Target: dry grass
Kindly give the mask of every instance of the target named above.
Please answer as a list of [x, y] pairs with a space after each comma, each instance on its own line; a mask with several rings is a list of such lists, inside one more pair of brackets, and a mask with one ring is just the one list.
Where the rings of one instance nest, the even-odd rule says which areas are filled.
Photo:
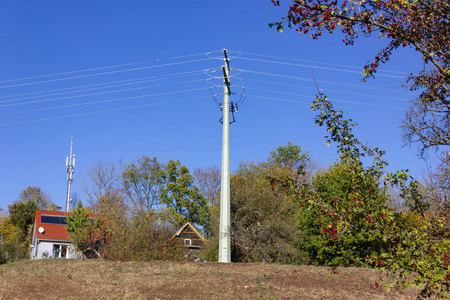
[[330, 268], [306, 266], [294, 266], [270, 264], [227, 264], [192, 262], [177, 263], [173, 262], [116, 262], [93, 260], [76, 260], [54, 259], [33, 261], [26, 260], [0, 266], [0, 299], [120, 299], [125, 298], [140, 299], [342, 299], [415, 299], [418, 290], [412, 289], [388, 293], [381, 288], [375, 289], [374, 282], [380, 278], [380, 273], [375, 270], [352, 268], [338, 268], [339, 274], [330, 276]]

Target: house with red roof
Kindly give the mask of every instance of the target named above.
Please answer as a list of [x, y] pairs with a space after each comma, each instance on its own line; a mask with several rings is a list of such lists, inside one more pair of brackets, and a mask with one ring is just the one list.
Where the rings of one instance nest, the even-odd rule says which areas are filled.
[[[67, 230], [67, 223], [66, 218], [69, 213], [58, 211], [47, 211], [37, 210], [35, 213], [35, 217], [32, 240], [30, 247], [30, 259], [55, 258], [75, 258], [79, 256], [70, 238], [70, 234]], [[94, 214], [89, 217], [95, 218]]]

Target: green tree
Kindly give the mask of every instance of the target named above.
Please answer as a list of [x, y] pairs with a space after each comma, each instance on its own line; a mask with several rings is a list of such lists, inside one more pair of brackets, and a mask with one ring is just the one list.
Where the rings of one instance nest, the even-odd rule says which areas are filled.
[[271, 150], [270, 155], [268, 161], [273, 164], [280, 165], [284, 166], [289, 169], [293, 169], [301, 173], [303, 173], [311, 159], [309, 156], [308, 151], [302, 153], [301, 147], [288, 142], [287, 145], [280, 146], [275, 149], [277, 150]]
[[8, 206], [9, 216], [9, 221], [18, 231], [16, 236], [15, 234], [15, 240], [14, 244], [17, 249], [17, 255], [21, 258], [26, 257], [31, 241], [33, 226], [35, 217], [35, 213], [38, 207], [35, 201], [31, 200], [25, 202], [16, 202]]
[[36, 203], [39, 210], [45, 210], [52, 211], [56, 210], [57, 206], [53, 203], [48, 195], [41, 190], [43, 189], [36, 187], [29, 186], [21, 192], [19, 196], [19, 202], [23, 202], [25, 203], [31, 201]]
[[165, 205], [174, 218], [174, 222], [176, 225], [180, 225], [184, 222], [191, 222], [206, 226], [209, 218], [209, 212], [206, 198], [202, 196], [197, 186], [194, 186], [194, 177], [189, 173], [189, 169], [185, 166], [182, 166], [178, 160], [176, 161], [170, 160], [162, 169], [161, 174], [163, 181], [160, 190], [160, 202]]
[[[383, 284], [388, 288], [394, 287], [403, 288], [413, 284], [421, 287], [420, 297], [429, 297], [437, 294], [442, 297], [447, 297], [450, 290], [449, 253], [450, 237], [445, 227], [450, 217], [450, 211], [448, 207], [436, 214], [429, 211], [429, 204], [424, 200], [420, 183], [410, 177], [406, 171], [389, 172], [387, 168], [388, 164], [384, 158], [385, 152], [377, 148], [370, 148], [362, 144], [353, 134], [352, 130], [355, 125], [351, 120], [344, 119], [342, 111], [336, 111], [323, 94], [319, 94], [311, 109], [320, 111], [316, 117], [316, 123], [321, 126], [326, 125], [328, 134], [326, 143], [335, 142], [342, 159], [354, 167], [346, 177], [358, 179], [349, 185], [353, 192], [349, 194], [341, 187], [342, 183], [339, 179], [323, 180], [324, 191], [334, 191], [326, 186], [334, 183], [338, 184], [337, 191], [345, 191], [330, 202], [327, 197], [320, 197], [314, 193], [298, 193], [298, 199], [304, 211], [320, 210], [319, 220], [316, 220], [322, 228], [322, 235], [317, 239], [327, 247], [335, 245], [341, 252], [334, 252], [340, 256], [349, 249], [341, 246], [348, 244], [346, 231], [359, 227], [361, 232], [367, 235], [361, 241], [366, 240], [370, 242], [368, 246], [371, 252], [366, 254], [364, 263], [388, 272], [392, 277], [394, 284]], [[367, 178], [371, 178], [384, 186], [398, 188], [409, 210], [405, 212], [396, 212], [382, 205], [384, 201], [371, 201], [365, 197], [369, 191]], [[333, 264], [345, 264], [347, 260], [335, 260]], [[372, 164], [366, 167], [361, 161], [370, 162], [368, 158], [372, 158]], [[357, 249], [351, 249], [354, 254], [360, 256]], [[344, 173], [337, 177], [345, 177]], [[347, 201], [348, 205], [341, 205]]]
[[23, 245], [23, 234], [21, 230], [16, 226], [11, 223], [9, 218], [5, 216], [0, 216], [0, 264], [5, 263], [13, 259], [23, 257], [24, 253], [21, 253], [22, 248], [24, 250], [28, 249], [27, 245]]
[[102, 258], [108, 238], [107, 228], [107, 224], [103, 218], [99, 217], [92, 219], [89, 216], [89, 212], [87, 208], [83, 207], [81, 201], [79, 201], [76, 208], [68, 215], [67, 222], [67, 230], [73, 243], [74, 243], [76, 250], [80, 251], [83, 255], [92, 250], [99, 258]]
[[26, 202], [16, 202], [11, 205], [8, 205], [9, 217], [10, 223], [19, 228], [25, 237], [29, 229], [29, 228], [33, 226], [35, 215], [36, 210], [39, 208], [35, 201], [30, 200]]
[[256, 261], [286, 263], [302, 263], [305, 259], [295, 247], [296, 242], [300, 233], [296, 227], [296, 219], [299, 209], [292, 196], [286, 189], [276, 187], [275, 182], [290, 181], [290, 175], [287, 169], [266, 162], [262, 163], [251, 163], [241, 163], [238, 170], [231, 177], [231, 208], [232, 260], [237, 261]]
[[324, 265], [336, 266], [340, 265], [349, 266], [369, 266], [365, 259], [379, 252], [379, 246], [377, 237], [374, 233], [380, 221], [380, 216], [386, 217], [394, 212], [387, 206], [388, 196], [386, 187], [381, 188], [377, 177], [366, 171], [360, 164], [344, 159], [329, 167], [327, 171], [318, 173], [313, 180], [313, 190], [305, 193], [300, 206], [310, 208], [301, 210], [298, 221], [302, 234], [303, 243], [300, 243], [301, 249], [307, 252], [314, 263]]
[[271, 164], [282, 166], [286, 168], [291, 175], [291, 179], [296, 182], [299, 186], [303, 184], [310, 183], [313, 174], [316, 168], [316, 161], [310, 157], [307, 149], [304, 153], [299, 145], [295, 145], [290, 142], [287, 143], [289, 144], [280, 146], [275, 150], [271, 150], [268, 160]]
[[159, 199], [158, 195], [159, 187], [162, 181], [161, 174], [161, 164], [158, 162], [156, 157], [150, 158], [144, 156], [135, 162], [131, 162], [124, 167], [122, 174], [122, 181], [125, 194], [136, 209], [147, 211], [149, 212], [154, 210], [155, 206], [159, 205]]

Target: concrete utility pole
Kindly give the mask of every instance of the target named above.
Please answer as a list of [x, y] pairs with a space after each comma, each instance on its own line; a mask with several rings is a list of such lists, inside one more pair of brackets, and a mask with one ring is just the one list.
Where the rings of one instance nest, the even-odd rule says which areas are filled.
[[220, 209], [219, 248], [219, 256], [218, 261], [222, 263], [231, 263], [231, 248], [230, 229], [231, 225], [230, 216], [230, 134], [229, 130], [230, 126], [230, 93], [231, 95], [229, 76], [229, 59], [227, 56], [226, 49], [224, 49], [224, 67], [222, 67], [224, 76], [224, 97], [222, 110], [223, 112], [223, 128], [222, 151], [221, 187]]
[[71, 138], [70, 156], [66, 158], [66, 166], [68, 183], [67, 188], [66, 208], [66, 212], [69, 212], [69, 208], [71, 200], [70, 197], [70, 190], [71, 184], [73, 181], [73, 176], [75, 165], [75, 156], [72, 152], [73, 148], [73, 142]]

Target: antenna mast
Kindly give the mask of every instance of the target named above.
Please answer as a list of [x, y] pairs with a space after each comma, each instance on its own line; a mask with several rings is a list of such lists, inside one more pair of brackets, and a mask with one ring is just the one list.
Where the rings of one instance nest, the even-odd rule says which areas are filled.
[[73, 142], [71, 137], [70, 157], [66, 157], [66, 163], [67, 177], [68, 183], [67, 188], [66, 207], [66, 212], [69, 212], [69, 208], [71, 200], [70, 197], [70, 190], [71, 184], [73, 181], [73, 176], [75, 165], [75, 153], [74, 155], [72, 151], [73, 149]]

